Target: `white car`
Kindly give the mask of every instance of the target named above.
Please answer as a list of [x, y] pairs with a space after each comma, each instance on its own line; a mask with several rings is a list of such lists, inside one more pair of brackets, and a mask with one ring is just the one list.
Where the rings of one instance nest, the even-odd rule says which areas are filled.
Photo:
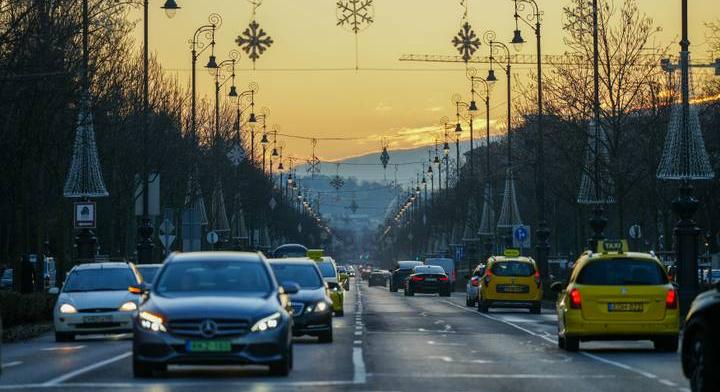
[[129, 292], [129, 286], [142, 283], [142, 279], [133, 263], [111, 262], [84, 264], [75, 266], [69, 273], [61, 290], [54, 288], [49, 291], [53, 294], [59, 294], [54, 310], [55, 339], [59, 342], [73, 341], [76, 335], [119, 333], [132, 332], [132, 318], [137, 308], [141, 293], [133, 293]]

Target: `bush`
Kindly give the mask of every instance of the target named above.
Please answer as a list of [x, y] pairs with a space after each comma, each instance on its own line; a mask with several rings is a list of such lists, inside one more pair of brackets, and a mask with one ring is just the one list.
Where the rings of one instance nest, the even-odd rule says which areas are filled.
[[4, 328], [9, 328], [25, 324], [45, 322], [52, 320], [53, 308], [55, 301], [55, 297], [44, 293], [25, 294], [21, 294], [12, 291], [0, 291], [0, 314], [2, 318], [2, 323]]

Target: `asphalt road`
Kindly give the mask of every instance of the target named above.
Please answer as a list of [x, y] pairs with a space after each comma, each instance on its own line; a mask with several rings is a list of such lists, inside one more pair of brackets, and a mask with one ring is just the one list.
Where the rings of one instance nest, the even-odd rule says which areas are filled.
[[556, 347], [554, 333], [556, 328], [554, 313], [544, 309], [542, 315], [532, 315], [523, 310], [511, 311], [492, 310], [487, 316], [465, 307], [463, 294], [454, 294], [452, 298], [422, 295], [407, 297], [380, 287], [369, 288], [363, 283], [352, 287], [346, 298], [345, 317], [334, 319], [335, 342], [329, 345], [302, 338], [295, 341], [295, 367], [288, 378], [268, 376], [264, 367], [172, 367], [163, 378], [134, 380], [131, 370], [131, 336], [92, 337], [80, 339], [73, 343], [55, 343], [49, 335], [28, 342], [4, 345], [0, 391], [44, 391], [53, 390], [89, 392], [124, 390], [141, 391], [299, 391], [474, 391], [690, 391], [682, 375], [677, 354], [655, 353], [650, 342], [626, 343], [604, 342], [582, 344], [580, 353], [572, 354], [561, 351]]

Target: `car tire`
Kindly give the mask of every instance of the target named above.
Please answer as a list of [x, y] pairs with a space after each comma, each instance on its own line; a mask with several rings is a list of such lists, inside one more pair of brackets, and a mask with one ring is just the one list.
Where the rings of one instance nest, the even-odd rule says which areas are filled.
[[488, 313], [489, 311], [489, 306], [484, 300], [480, 299], [478, 301], [478, 311], [482, 313]]
[[167, 370], [167, 364], [157, 364], [138, 360], [133, 356], [133, 376], [136, 378], [150, 378], [154, 376], [155, 371], [159, 371], [163, 372]]
[[566, 351], [573, 352], [577, 352], [579, 351], [579, 347], [580, 339], [577, 337], [565, 336], [563, 339], [565, 343], [564, 348]]
[[686, 374], [690, 381], [691, 390], [694, 392], [709, 392], [715, 388], [720, 382], [717, 369], [719, 358], [716, 357], [717, 348], [705, 323], [693, 319], [686, 328], [686, 331], [692, 331], [692, 334], [684, 339], [683, 344], [683, 365], [687, 369]]
[[324, 332], [321, 333], [318, 337], [318, 342], [321, 343], [332, 343], [333, 341], [333, 331], [331, 327], [328, 331]]
[[566, 349], [566, 343], [565, 338], [558, 334], [557, 336], [557, 340], [558, 348], [564, 350]]
[[469, 295], [468, 297], [466, 293], [466, 307], [472, 307], [473, 305], [469, 297]]
[[653, 339], [654, 347], [656, 351], [667, 352], [677, 352], [679, 345], [679, 336], [667, 336], [665, 337], [661, 337]]
[[292, 367], [292, 348], [290, 347], [285, 357], [281, 360], [276, 362], [270, 363], [269, 368], [269, 372], [271, 376], [282, 377], [287, 377]]
[[71, 333], [61, 332], [55, 332], [55, 341], [58, 342], [71, 342], [75, 340], [75, 335]]

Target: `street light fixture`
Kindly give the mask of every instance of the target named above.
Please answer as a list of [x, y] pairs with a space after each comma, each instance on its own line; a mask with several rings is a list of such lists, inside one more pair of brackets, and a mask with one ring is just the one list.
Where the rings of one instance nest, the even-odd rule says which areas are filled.
[[171, 19], [175, 16], [176, 13], [181, 7], [177, 5], [176, 1], [174, 0], [166, 0], [164, 4], [161, 8], [165, 10], [165, 13], [168, 18]]

